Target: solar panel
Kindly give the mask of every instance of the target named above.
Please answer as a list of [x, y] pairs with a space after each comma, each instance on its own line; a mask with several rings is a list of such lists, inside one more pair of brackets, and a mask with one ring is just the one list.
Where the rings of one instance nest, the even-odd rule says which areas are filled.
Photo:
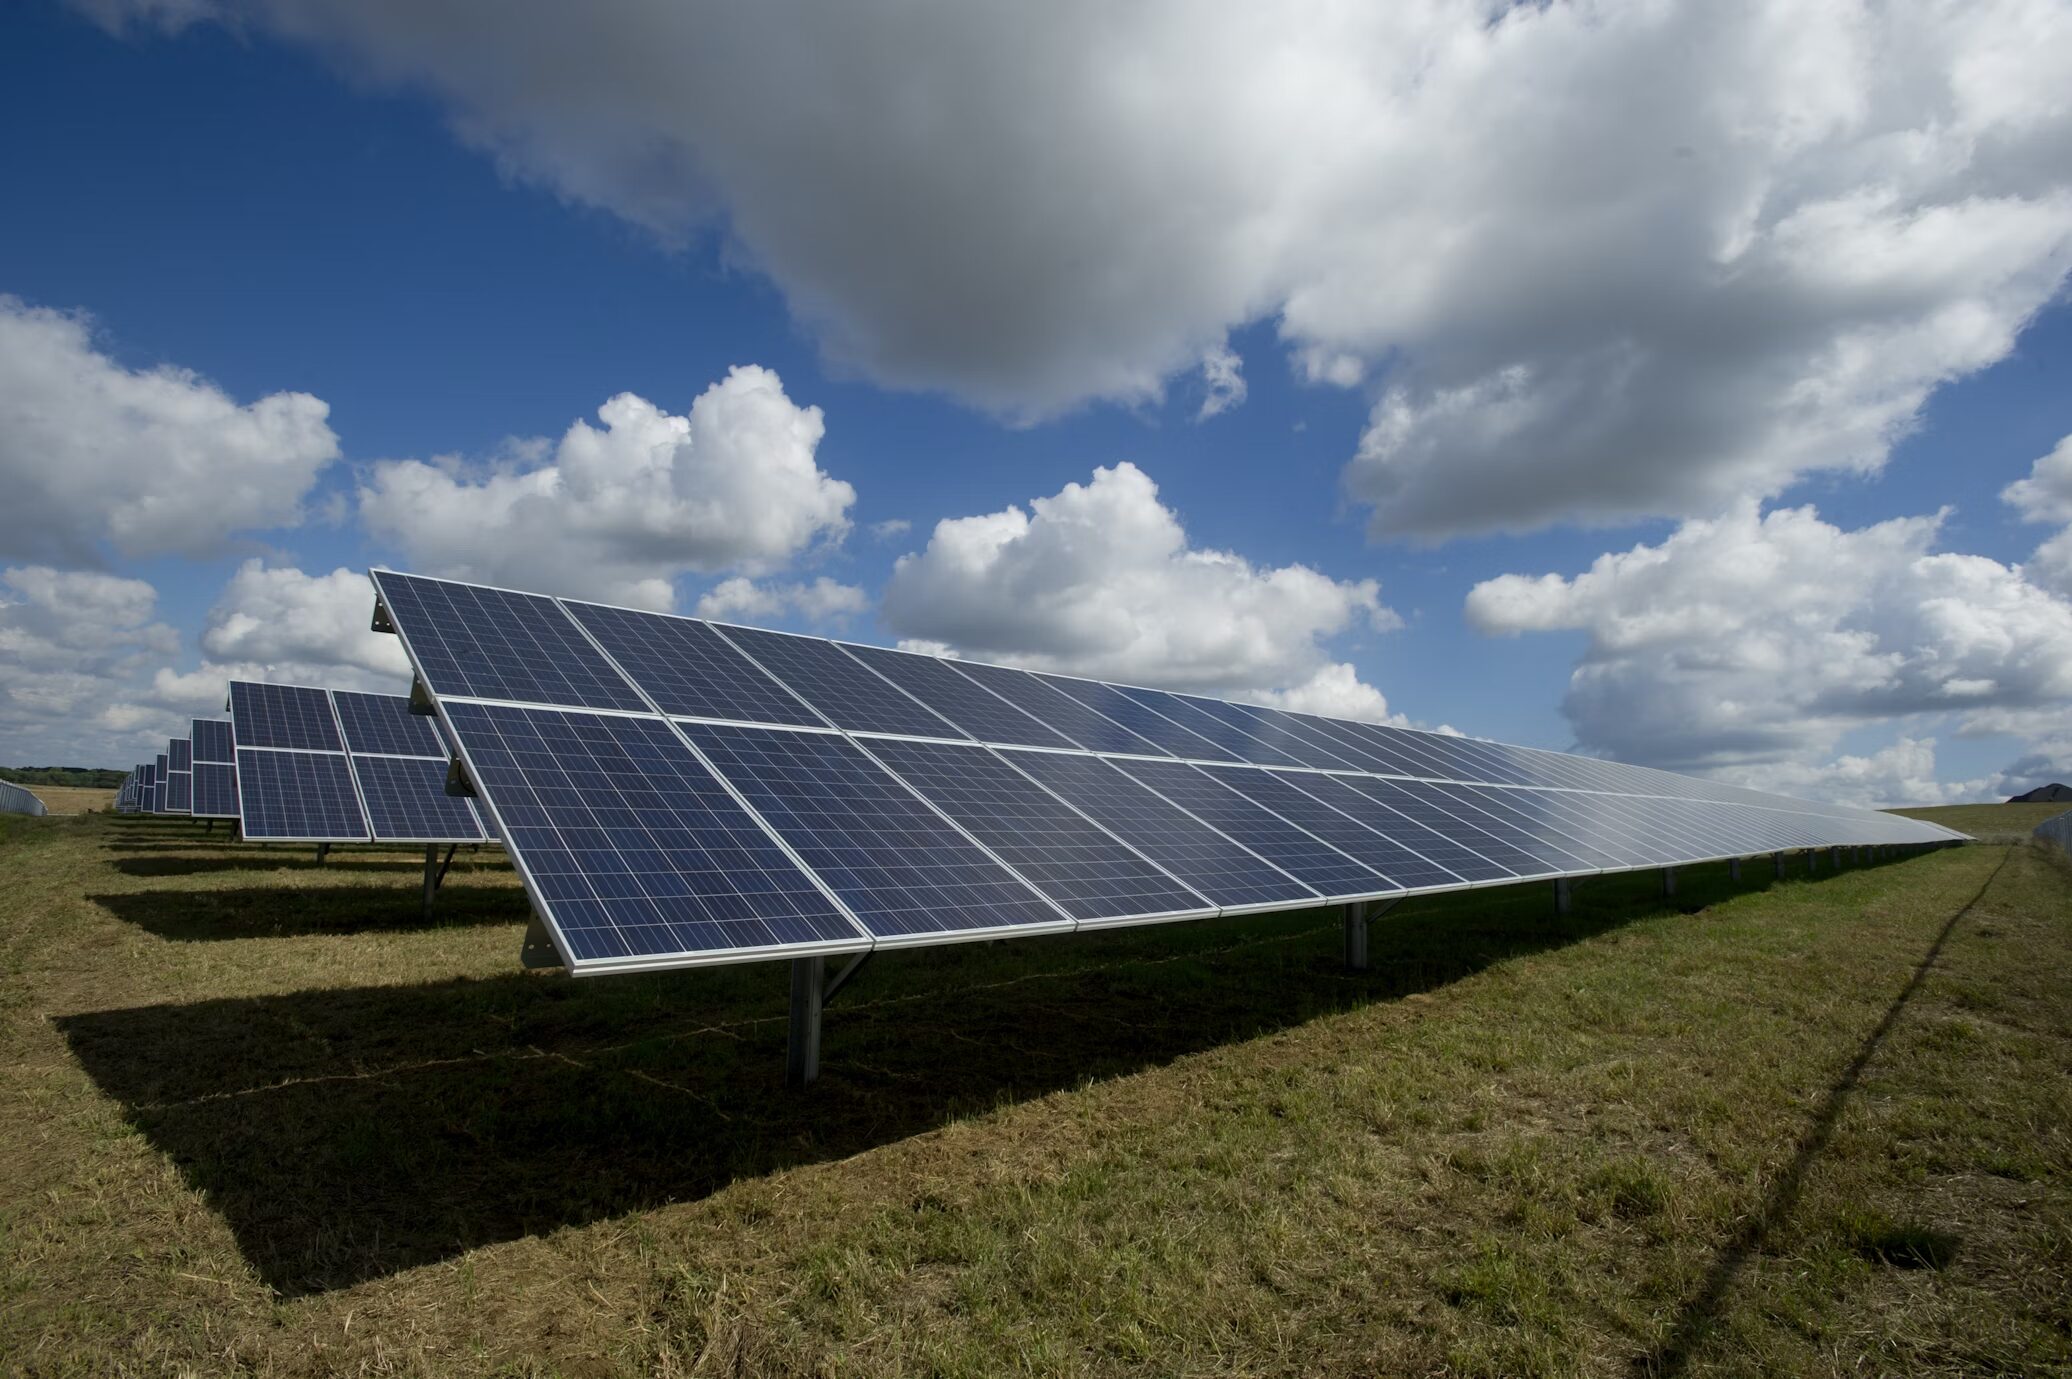
[[240, 813], [236, 768], [233, 762], [202, 762], [196, 763], [193, 775], [192, 796], [192, 812], [195, 817], [236, 819]]
[[722, 627], [721, 635], [782, 681], [835, 726], [849, 730], [956, 739], [964, 739], [967, 734], [828, 641], [754, 629]]
[[868, 751], [1075, 919], [1088, 922], [1119, 919], [1188, 918], [1214, 914], [1217, 908], [984, 747], [883, 739], [870, 742]]
[[193, 758], [190, 739], [173, 738], [169, 743], [169, 769], [175, 772], [185, 772], [191, 770]]
[[278, 748], [336, 752], [344, 750], [327, 690], [321, 688], [240, 681], [231, 682], [229, 700], [237, 748]]
[[929, 806], [849, 739], [832, 733], [690, 724], [681, 729], [808, 868], [821, 877], [870, 933], [882, 942], [939, 940], [950, 935], [988, 937], [1007, 931], [1038, 932], [1070, 929], [1074, 922]]
[[1274, 812], [1219, 782], [1218, 778], [1188, 763], [1132, 760], [1114, 762], [1119, 769], [1324, 896], [1338, 898], [1369, 896], [1398, 888], [1397, 883]]
[[1293, 908], [1321, 902], [1320, 894], [1130, 777], [1108, 761], [1083, 755], [1018, 750], [1002, 752], [1017, 768], [1029, 774], [1225, 911], [1267, 908]]
[[232, 726], [228, 721], [196, 719], [191, 723], [191, 739], [193, 746], [193, 758], [196, 763], [234, 763], [234, 751]]
[[248, 840], [314, 842], [367, 841], [370, 832], [344, 754], [240, 747], [236, 750], [242, 836]]
[[158, 754], [155, 760], [153, 812], [162, 814], [167, 812], [166, 802], [168, 793], [169, 777], [168, 754]]
[[869, 947], [866, 937], [660, 719], [449, 701], [442, 706], [476, 788], [491, 805], [507, 848], [572, 970], [601, 971], [698, 961], [746, 961], [781, 949], [810, 952], [849, 951]]
[[191, 772], [168, 772], [165, 812], [177, 814], [188, 814], [191, 809]]
[[[385, 573], [374, 576], [381, 603], [464, 756], [485, 827], [498, 827], [564, 957], [582, 971], [834, 951], [1325, 903], [1740, 855], [1773, 848], [1943, 838], [1945, 830], [1844, 807], [1813, 805], [1648, 770], [1454, 736]], [[426, 718], [337, 695], [337, 709], [375, 831], [414, 828], [458, 803], [424, 795], [444, 751]], [[717, 819], [665, 816], [658, 801], [691, 801]]]
[[998, 744], [1069, 748], [1077, 744], [993, 692], [962, 675], [938, 658], [874, 647], [840, 644], [842, 650], [893, 682], [976, 740]]
[[702, 621], [565, 600], [563, 606], [603, 647], [646, 696], [668, 715], [771, 724], [823, 726], [819, 716]]
[[422, 843], [480, 842], [485, 836], [467, 799], [446, 794], [447, 761], [427, 758], [354, 755], [350, 764], [366, 808], [370, 834], [375, 841]]
[[373, 579], [392, 620], [413, 630], [406, 643], [430, 690], [437, 694], [570, 707], [644, 711], [649, 707], [559, 605], [545, 597], [376, 570]]
[[450, 753], [439, 736], [433, 718], [413, 713], [405, 697], [338, 690], [331, 692], [347, 750], [355, 755], [372, 754], [439, 758], [443, 763]]

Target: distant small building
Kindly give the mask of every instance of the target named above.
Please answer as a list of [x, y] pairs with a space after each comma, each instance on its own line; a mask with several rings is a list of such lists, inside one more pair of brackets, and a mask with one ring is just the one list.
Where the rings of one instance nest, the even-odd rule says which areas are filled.
[[2051, 783], [2011, 797], [2008, 803], [2041, 802], [2072, 802], [2072, 788], [2062, 783]]

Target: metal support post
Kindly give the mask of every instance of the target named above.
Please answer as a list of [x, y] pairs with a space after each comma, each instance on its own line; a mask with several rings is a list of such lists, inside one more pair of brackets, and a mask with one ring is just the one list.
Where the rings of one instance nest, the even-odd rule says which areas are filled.
[[316, 846], [316, 859], [319, 865], [324, 863], [327, 857], [330, 846], [330, 843], [318, 843]]
[[1808, 870], [1809, 874], [1817, 872], [1819, 868], [1820, 854], [1818, 850], [1808, 850], [1807, 854]]
[[1782, 851], [1772, 854], [1773, 868], [1773, 876], [1777, 879], [1782, 879], [1785, 874], [1785, 855]]
[[1368, 927], [1364, 904], [1354, 901], [1343, 906], [1345, 960], [1348, 968], [1354, 971], [1366, 971], [1369, 966], [1368, 943]]
[[1570, 913], [1572, 908], [1572, 886], [1569, 878], [1560, 878], [1553, 881], [1555, 913], [1559, 916], [1564, 916]]
[[1740, 858], [1732, 858], [1730, 862], [1730, 881], [1738, 883], [1742, 878], [1742, 862]]
[[1839, 871], [1842, 864], [1841, 850], [1837, 848], [1828, 848], [1830, 866], [1831, 870]]
[[824, 957], [794, 958], [791, 963], [791, 988], [787, 1058], [787, 1086], [802, 1090], [818, 1077], [824, 997]]
[[426, 845], [422, 898], [423, 915], [427, 920], [432, 916], [435, 893], [439, 884], [440, 874], [437, 867], [438, 851], [436, 845]]
[[1662, 869], [1661, 886], [1661, 893], [1664, 898], [1674, 897], [1676, 889], [1676, 867], [1666, 867]]

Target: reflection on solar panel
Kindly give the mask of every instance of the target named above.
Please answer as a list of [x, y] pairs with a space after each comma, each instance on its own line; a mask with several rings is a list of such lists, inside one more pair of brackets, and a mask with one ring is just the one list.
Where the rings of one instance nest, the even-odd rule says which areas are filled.
[[[580, 971], [836, 952], [1250, 910], [1386, 899], [1414, 892], [1685, 863], [1778, 849], [1944, 841], [1958, 835], [1914, 821], [1504, 744], [378, 572], [378, 598], [462, 757], [485, 821], [499, 819], [534, 904], [564, 959]], [[425, 720], [369, 705], [370, 725], [338, 695], [355, 764], [380, 740], [401, 778], [429, 780], [436, 756]]]
[[436, 758], [443, 762], [450, 756], [430, 717], [411, 713], [407, 698], [339, 690], [330, 691], [344, 735], [345, 747], [352, 753]]
[[327, 691], [321, 688], [236, 681], [230, 684], [229, 702], [237, 748], [280, 748], [334, 752], [344, 750]]
[[314, 842], [365, 841], [370, 834], [344, 754], [240, 747], [237, 752], [242, 835], [249, 840]]

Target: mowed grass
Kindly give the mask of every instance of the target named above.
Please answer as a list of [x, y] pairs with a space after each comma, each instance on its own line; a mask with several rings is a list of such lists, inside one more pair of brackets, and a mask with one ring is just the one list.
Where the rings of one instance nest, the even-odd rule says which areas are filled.
[[2072, 809], [2072, 805], [2061, 803], [2004, 803], [1900, 808], [1889, 812], [1931, 821], [1967, 834], [1982, 841], [2000, 842], [2031, 834], [2037, 826]]
[[778, 965], [581, 982], [516, 970], [526, 907], [496, 854], [461, 855], [431, 923], [418, 914], [419, 854], [205, 845], [191, 822], [94, 816], [0, 824], [0, 1371], [28, 1375], [1968, 1374], [2072, 1371], [2072, 864], [2030, 845], [1955, 848], [1840, 872], [1686, 869], [1670, 909], [1651, 874], [1590, 881], [1558, 920], [1544, 885], [1411, 903], [1374, 925], [1371, 972], [1345, 970], [1336, 920], [1320, 912], [880, 956], [829, 1007], [823, 1082], [803, 1096], [781, 1088], [786, 976]]
[[69, 814], [112, 810], [116, 795], [114, 790], [98, 788], [38, 785], [24, 787], [41, 799], [50, 813]]

